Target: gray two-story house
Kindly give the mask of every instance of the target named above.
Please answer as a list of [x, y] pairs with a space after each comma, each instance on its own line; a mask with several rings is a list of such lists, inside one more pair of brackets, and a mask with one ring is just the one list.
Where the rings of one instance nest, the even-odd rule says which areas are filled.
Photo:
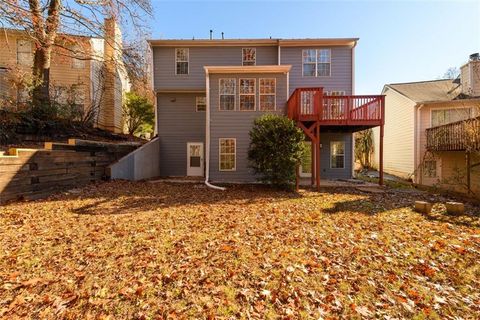
[[255, 182], [257, 178], [249, 167], [248, 159], [249, 135], [254, 119], [265, 113], [275, 113], [291, 117], [304, 130], [311, 152], [304, 160], [298, 174], [303, 177], [311, 177], [311, 181], [323, 179], [351, 178], [353, 174], [353, 132], [382, 124], [383, 96], [354, 96], [354, 51], [358, 38], [344, 39], [288, 39], [150, 40], [153, 69], [153, 85], [156, 96], [156, 126], [159, 148], [159, 174], [164, 177], [183, 176], [204, 176], [207, 182], [242, 183]]

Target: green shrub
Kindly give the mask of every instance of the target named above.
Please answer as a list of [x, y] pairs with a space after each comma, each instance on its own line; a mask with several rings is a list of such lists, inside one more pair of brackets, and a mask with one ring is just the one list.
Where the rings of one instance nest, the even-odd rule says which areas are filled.
[[260, 181], [282, 188], [288, 189], [292, 189], [295, 182], [295, 167], [300, 164], [302, 158], [306, 152], [304, 143], [304, 134], [301, 129], [297, 128], [294, 122], [286, 117], [270, 114], [266, 114], [256, 119], [250, 133], [250, 144], [248, 154], [250, 165], [254, 170], [255, 173], [260, 175]]
[[146, 133], [142, 130], [148, 130], [148, 128], [152, 129], [154, 124], [155, 117], [154, 110], [154, 106], [148, 102], [147, 98], [140, 96], [133, 92], [127, 92], [125, 101], [123, 105], [123, 113], [125, 120], [127, 128], [129, 134], [139, 134]]

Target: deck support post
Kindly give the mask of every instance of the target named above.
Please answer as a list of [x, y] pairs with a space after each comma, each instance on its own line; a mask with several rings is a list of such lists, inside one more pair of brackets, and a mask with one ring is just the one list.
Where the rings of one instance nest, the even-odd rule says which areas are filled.
[[311, 140], [310, 146], [311, 148], [311, 186], [314, 186], [315, 182], [315, 158], [316, 160], [315, 153], [315, 141]]
[[316, 132], [316, 177], [316, 181], [317, 191], [320, 191], [320, 125], [317, 121]]
[[384, 144], [383, 146], [384, 140], [384, 126], [383, 123], [380, 127], [380, 138], [379, 155], [380, 159], [379, 160], [379, 185], [383, 185], [384, 183], [383, 161], [384, 155]]
[[469, 195], [472, 191], [471, 190], [471, 167], [472, 169], [471, 160], [471, 155], [470, 151], [467, 151], [466, 156], [466, 164], [467, 186]]

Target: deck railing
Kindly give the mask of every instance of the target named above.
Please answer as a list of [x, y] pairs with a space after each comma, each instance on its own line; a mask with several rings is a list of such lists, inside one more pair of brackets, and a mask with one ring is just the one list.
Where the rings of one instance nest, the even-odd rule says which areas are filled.
[[292, 94], [288, 101], [288, 116], [292, 119], [300, 121], [319, 121], [323, 124], [330, 125], [378, 125], [383, 124], [384, 106], [384, 96], [380, 95], [344, 96], [333, 96], [323, 95], [323, 88], [297, 88]]
[[427, 150], [434, 151], [463, 151], [468, 150], [472, 151], [476, 150], [480, 150], [480, 117], [465, 120], [452, 123], [427, 129], [426, 131], [427, 141]]

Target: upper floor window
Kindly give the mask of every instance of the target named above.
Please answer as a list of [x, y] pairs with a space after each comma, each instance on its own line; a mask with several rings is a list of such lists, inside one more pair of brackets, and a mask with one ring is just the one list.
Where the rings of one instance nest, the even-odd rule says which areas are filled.
[[30, 94], [29, 90], [25, 87], [22, 86], [17, 89], [17, 104], [21, 104], [20, 105], [27, 103], [30, 99]]
[[303, 71], [303, 76], [322, 77], [331, 75], [331, 49], [307, 49], [302, 51]]
[[431, 126], [434, 127], [450, 123], [467, 119], [471, 117], [471, 108], [452, 108], [450, 109], [433, 109], [431, 112]]
[[242, 51], [242, 65], [245, 66], [256, 65], [256, 48], [243, 48]]
[[189, 49], [187, 48], [176, 48], [175, 50], [176, 74], [179, 75], [187, 75], [189, 72]]
[[73, 53], [72, 62], [72, 68], [77, 69], [81, 69], [85, 68], [85, 64], [86, 64], [81, 53], [81, 49], [79, 46], [76, 46], [72, 47], [72, 55]]
[[197, 112], [206, 111], [206, 97], [204, 96], [197, 96], [196, 99], [196, 110]]
[[230, 111], [235, 110], [236, 85], [236, 78], [224, 78], [219, 80], [219, 110]]
[[33, 62], [32, 46], [32, 42], [27, 40], [19, 39], [17, 41], [17, 63], [21, 65], [28, 66], [32, 66]]
[[275, 110], [276, 106], [276, 78], [260, 78], [259, 81], [260, 108], [261, 111], [271, 111]]
[[240, 111], [255, 111], [256, 83], [256, 79], [240, 79], [239, 84], [240, 88], [239, 93], [240, 102], [239, 107]]
[[343, 169], [345, 165], [345, 142], [343, 141], [333, 141], [332, 140], [330, 150], [331, 148], [330, 157], [331, 155], [330, 163], [330, 167], [333, 168], [339, 169]]

